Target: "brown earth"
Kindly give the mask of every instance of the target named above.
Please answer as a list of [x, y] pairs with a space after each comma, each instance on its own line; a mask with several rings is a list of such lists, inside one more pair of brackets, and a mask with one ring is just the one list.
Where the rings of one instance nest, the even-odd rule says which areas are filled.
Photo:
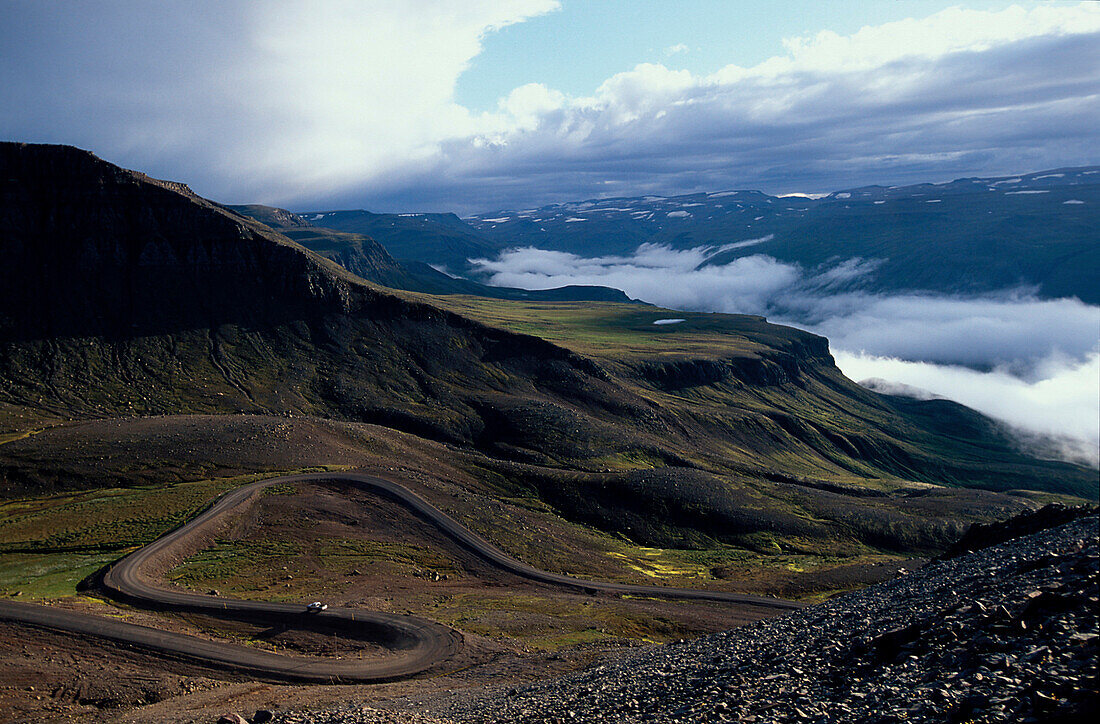
[[[304, 551], [275, 566], [266, 579], [246, 574], [217, 582], [221, 594], [262, 599], [291, 596], [317, 597], [334, 604], [419, 613], [447, 620], [463, 631], [467, 645], [462, 655], [445, 667], [445, 675], [403, 683], [368, 686], [299, 687], [256, 682], [96, 640], [36, 630], [15, 624], [0, 626], [0, 720], [159, 721], [210, 721], [227, 708], [237, 709], [334, 705], [352, 699], [365, 701], [409, 693], [527, 680], [581, 668], [603, 653], [641, 644], [637, 638], [611, 633], [573, 644], [571, 636], [616, 621], [636, 637], [647, 633], [664, 640], [731, 628], [764, 616], [762, 609], [585, 595], [566, 592], [500, 573], [454, 545], [429, 525], [396, 504], [347, 488], [301, 485], [298, 493], [266, 495], [225, 532], [223, 541], [279, 543], [300, 545]], [[364, 645], [321, 634], [274, 632], [192, 616], [166, 616], [114, 607], [111, 613], [135, 622], [202, 636], [225, 635], [249, 640], [253, 645], [345, 656], [368, 653]], [[378, 559], [351, 569], [326, 567], [317, 550], [333, 540], [412, 546], [433, 558], [446, 580]], [[94, 599], [70, 599], [58, 605], [104, 614], [105, 604]], [[518, 611], [509, 610], [518, 599]]]

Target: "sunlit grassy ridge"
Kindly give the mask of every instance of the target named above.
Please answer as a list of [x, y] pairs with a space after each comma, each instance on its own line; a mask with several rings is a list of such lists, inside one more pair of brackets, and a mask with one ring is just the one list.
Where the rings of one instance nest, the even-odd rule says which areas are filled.
[[[769, 324], [760, 316], [672, 311], [646, 305], [587, 302], [528, 302], [496, 300], [466, 296], [430, 297], [432, 303], [486, 323], [520, 333], [538, 336], [582, 354], [614, 360], [659, 356], [672, 358], [730, 356], [741, 354], [755, 354], [771, 345], [789, 344], [801, 335], [793, 329]], [[673, 318], [686, 320], [675, 324], [655, 325], [656, 321]]]
[[[708, 427], [715, 431], [704, 446], [681, 445], [676, 452], [696, 464], [711, 468], [729, 463], [890, 490], [898, 480], [971, 485], [1003, 490], [1028, 486], [1093, 498], [1097, 488], [1082, 469], [1056, 463], [1036, 463], [1015, 450], [1010, 436], [979, 415], [947, 401], [925, 402], [873, 395], [844, 377], [831, 361], [825, 340], [792, 328], [771, 324], [760, 316], [686, 312], [630, 304], [518, 302], [451, 296], [432, 298], [433, 303], [490, 325], [543, 338], [597, 361], [625, 387], [673, 415], [686, 426]], [[643, 449], [623, 449], [598, 460], [613, 470], [660, 466], [668, 460]], [[1026, 482], [1019, 477], [1026, 467], [1034, 479]], [[675, 324], [653, 324], [667, 319], [683, 319]]]

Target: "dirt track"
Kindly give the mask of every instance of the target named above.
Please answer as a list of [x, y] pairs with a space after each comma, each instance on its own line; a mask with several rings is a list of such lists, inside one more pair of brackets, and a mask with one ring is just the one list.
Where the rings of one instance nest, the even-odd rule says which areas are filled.
[[680, 599], [718, 601], [779, 609], [798, 608], [798, 604], [773, 598], [697, 590], [590, 581], [538, 570], [507, 555], [405, 487], [377, 477], [348, 473], [321, 473], [275, 478], [255, 483], [226, 494], [195, 519], [114, 565], [103, 577], [102, 586], [115, 597], [157, 609], [196, 612], [218, 617], [310, 627], [320, 622], [381, 644], [389, 654], [367, 659], [338, 659], [283, 655], [41, 606], [0, 602], [0, 618], [106, 638], [211, 664], [221, 669], [256, 674], [268, 678], [318, 682], [383, 681], [413, 676], [445, 661], [461, 647], [461, 635], [439, 624], [411, 616], [369, 612], [356, 609], [332, 609], [316, 615], [305, 614], [301, 606], [247, 601], [194, 593], [158, 586], [156, 573], [168, 562], [185, 555], [228, 516], [253, 503], [263, 488], [284, 483], [336, 481], [393, 499], [416, 513], [463, 547], [496, 568], [538, 582], [580, 590]]

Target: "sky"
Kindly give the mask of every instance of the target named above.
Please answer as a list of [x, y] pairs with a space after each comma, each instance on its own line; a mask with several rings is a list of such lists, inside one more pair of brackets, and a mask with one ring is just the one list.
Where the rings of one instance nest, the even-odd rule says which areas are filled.
[[218, 1], [72, 0], [64, 3], [0, 0], [0, 139], [75, 144], [122, 165], [189, 184], [200, 194], [228, 203], [269, 203], [296, 209], [340, 208], [471, 213], [595, 197], [756, 187], [771, 193], [828, 191], [867, 183], [938, 181], [966, 175], [999, 175], [1097, 161], [1100, 98], [1100, 2], [908, 0], [786, 0], [782, 2], [708, 0], [446, 0]]

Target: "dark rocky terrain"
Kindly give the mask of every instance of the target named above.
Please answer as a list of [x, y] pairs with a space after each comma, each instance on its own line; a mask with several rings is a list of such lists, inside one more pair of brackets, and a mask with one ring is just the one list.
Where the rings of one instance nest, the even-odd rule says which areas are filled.
[[[610, 658], [582, 673], [525, 687], [460, 693], [423, 700], [404, 700], [321, 713], [282, 713], [275, 720], [287, 724], [349, 724], [361, 722], [839, 722], [1090, 722], [1100, 710], [1097, 676], [1098, 636], [1098, 522], [1094, 513], [1069, 523], [959, 557], [935, 562], [907, 575], [788, 615], [751, 624], [729, 632]], [[405, 712], [430, 712], [435, 719]]]

